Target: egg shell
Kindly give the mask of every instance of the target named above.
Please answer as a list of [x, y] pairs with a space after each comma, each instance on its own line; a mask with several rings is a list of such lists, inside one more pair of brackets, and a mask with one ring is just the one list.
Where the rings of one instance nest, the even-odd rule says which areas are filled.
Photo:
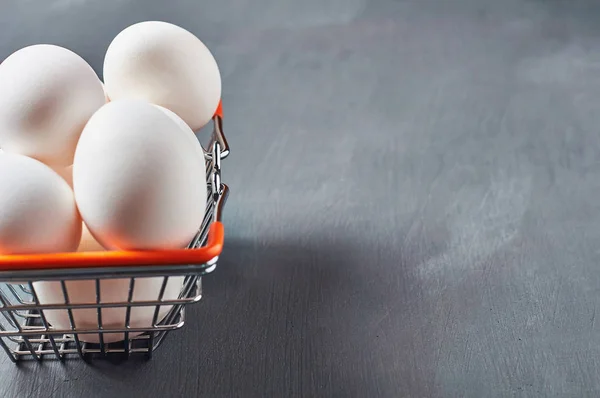
[[101, 83], [94, 71], [81, 57], [69, 50], [55, 45], [40, 44], [23, 48], [13, 53], [0, 64], [0, 145], [5, 151], [30, 156], [47, 164], [67, 166], [71, 164], [78, 138], [85, 124], [92, 114], [106, 102]]
[[78, 252], [86, 252], [101, 251], [105, 251], [105, 248], [96, 240], [87, 227], [83, 222], [82, 229], [82, 235], [80, 243], [77, 249]]
[[190, 145], [200, 149], [198, 156], [204, 157], [205, 155], [204, 151], [201, 146], [201, 144], [199, 148], [196, 142], [199, 142], [197, 137], [195, 133], [191, 129], [180, 117], [170, 110], [158, 105], [154, 105], [163, 112], [177, 124], [184, 133], [184, 136], [189, 138], [190, 142]]
[[178, 26], [169, 23], [157, 21], [147, 21], [132, 25], [120, 32], [111, 43], [106, 53], [103, 68], [104, 81], [108, 95], [111, 100], [130, 98], [142, 99], [169, 109], [177, 114], [194, 130], [198, 130], [210, 121], [218, 105], [221, 95], [221, 77], [217, 63], [209, 49], [192, 33]]
[[105, 99], [105, 103], [106, 103], [110, 102], [110, 98], [109, 98], [107, 93], [106, 92], [105, 86], [103, 82], [102, 85], [104, 91]]
[[[108, 303], [127, 302], [130, 283], [130, 278], [100, 280], [100, 295], [102, 303]], [[66, 286], [70, 304], [96, 303], [96, 291], [95, 280], [83, 280], [81, 281], [67, 281]], [[145, 301], [158, 300], [164, 277], [152, 277], [150, 278], [137, 278], [134, 285], [132, 301]], [[41, 281], [32, 283], [41, 304], [66, 304], [60, 282], [56, 281]], [[102, 319], [102, 325], [104, 329], [125, 328], [126, 307], [106, 307], [101, 309]], [[131, 308], [129, 327], [134, 328], [140, 328], [151, 327], [156, 306], [135, 306]], [[98, 329], [98, 317], [96, 308], [89, 309], [77, 309], [72, 311], [76, 328], [81, 329]], [[45, 310], [43, 315], [54, 329], [71, 330], [68, 310]], [[162, 299], [167, 300], [177, 299], [184, 283], [184, 277], [170, 277], [168, 281]], [[125, 338], [124, 333], [107, 333], [102, 337], [105, 343], [121, 341]], [[99, 343], [99, 334], [80, 334], [79, 339], [84, 342]], [[157, 322], [161, 321], [173, 306], [163, 305], [158, 312]], [[133, 331], [128, 337], [134, 337], [142, 333]]]
[[74, 199], [73, 192], [67, 183], [49, 167], [34, 159], [25, 156], [3, 152], [0, 156], [0, 186], [2, 190], [0, 197], [0, 254], [25, 254], [63, 252], [68, 252], [76, 250], [81, 238], [81, 222]]
[[73, 186], [72, 175], [72, 165], [67, 167], [61, 166], [50, 166], [56, 173], [64, 179], [71, 188], [71, 190]]
[[[83, 221], [82, 224], [82, 230], [81, 239], [77, 249], [78, 252], [104, 251], [105, 249], [93, 236]], [[72, 174], [72, 165], [67, 167], [57, 167], [52, 169], [65, 180], [69, 185], [72, 189], [73, 185]]]
[[73, 167], [73, 183], [76, 201], [83, 219], [90, 231], [100, 244], [108, 249], [136, 250], [185, 248], [198, 230], [204, 217], [207, 191], [205, 176], [205, 162], [199, 142], [190, 138], [174, 121], [158, 108], [144, 101], [132, 100], [114, 100], [104, 106], [92, 116], [81, 135], [76, 151]]

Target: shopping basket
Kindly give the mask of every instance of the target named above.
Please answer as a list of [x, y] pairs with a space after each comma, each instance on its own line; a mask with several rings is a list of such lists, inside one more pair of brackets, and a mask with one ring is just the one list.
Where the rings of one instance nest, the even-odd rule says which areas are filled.
[[[185, 306], [201, 300], [201, 278], [215, 269], [223, 246], [224, 232], [220, 219], [228, 193], [228, 187], [221, 183], [221, 160], [229, 154], [229, 148], [222, 127], [222, 110], [220, 104], [213, 118], [213, 132], [209, 143], [204, 149], [208, 198], [203, 222], [187, 249], [159, 251], [119, 251], [0, 256], [0, 345], [14, 363], [23, 359], [53, 359], [111, 357], [115, 355], [126, 358], [135, 354], [150, 358], [154, 350], [161, 344], [168, 332], [183, 327], [185, 319]], [[136, 300], [134, 293], [136, 282], [149, 277], [160, 278], [155, 298], [148, 300]], [[94, 299], [89, 302], [76, 301], [69, 297], [69, 285], [83, 280], [95, 289]], [[114, 280], [125, 281], [126, 298], [118, 301], [102, 299], [102, 284]], [[50, 282], [59, 287], [63, 300], [57, 303], [41, 303], [35, 285]], [[131, 314], [142, 306], [153, 313], [152, 321], [142, 326], [131, 325]], [[50, 324], [45, 313], [52, 311], [61, 311], [68, 316], [68, 327], [58, 328]], [[118, 327], [103, 325], [103, 314], [116, 308], [125, 315]], [[182, 281], [177, 296], [164, 297], [166, 287], [175, 277]], [[92, 311], [95, 316], [93, 324], [77, 325], [77, 314], [82, 311]], [[107, 342], [105, 337], [122, 335], [118, 342]], [[159, 309], [170, 308], [165, 316], [159, 317]]]

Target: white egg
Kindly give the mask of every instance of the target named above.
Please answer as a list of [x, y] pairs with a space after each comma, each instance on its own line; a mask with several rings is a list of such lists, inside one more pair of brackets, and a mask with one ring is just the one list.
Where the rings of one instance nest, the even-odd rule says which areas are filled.
[[[97, 242], [83, 221], [82, 223], [82, 230], [81, 239], [77, 249], [78, 252], [103, 251], [106, 249]], [[72, 165], [68, 167], [57, 167], [52, 169], [65, 180], [69, 185], [72, 189], [73, 185], [72, 172]]]
[[79, 252], [105, 251], [105, 249], [94, 237], [89, 230], [84, 222], [82, 228], [82, 235], [80, 243], [77, 250]]
[[67, 183], [49, 167], [34, 159], [25, 156], [6, 153], [0, 154], [0, 186], [2, 190], [0, 197], [0, 254], [24, 254], [62, 252], [67, 252], [76, 250], [81, 238], [81, 222], [74, 199], [73, 192]]
[[[100, 295], [103, 302], [110, 303], [127, 301], [130, 279], [110, 279], [101, 281]], [[66, 285], [70, 303], [78, 304], [96, 302], [95, 281], [68, 281]], [[157, 300], [162, 286], [163, 278], [141, 278], [136, 280], [134, 291], [133, 300], [138, 301]], [[64, 304], [65, 302], [60, 282], [47, 281], [33, 283], [38, 298], [42, 304]], [[102, 310], [103, 328], [108, 329], [125, 327], [126, 308], [104, 308]], [[155, 307], [132, 307], [130, 314], [130, 327], [150, 327], [154, 316]], [[96, 329], [98, 320], [96, 309], [81, 309], [73, 311], [74, 320], [77, 328], [88, 329]], [[104, 251], [104, 247], [97, 241], [82, 221], [81, 240], [77, 248], [77, 252]], [[67, 330], [71, 328], [67, 310], [46, 310], [44, 314], [48, 322], [56, 329]], [[169, 279], [162, 299], [177, 299], [185, 279], [181, 277], [174, 277]], [[54, 169], [65, 181], [72, 185], [72, 166]], [[104, 342], [108, 343], [123, 340], [125, 335], [121, 333], [109, 333], [104, 335]], [[80, 334], [80, 339], [85, 342], [98, 343], [99, 339], [98, 334]], [[157, 322], [161, 322], [172, 306], [161, 306], [157, 318]], [[133, 337], [141, 333], [130, 333], [129, 337]]]
[[105, 56], [103, 74], [107, 93], [111, 100], [130, 98], [141, 99], [164, 107], [176, 113], [194, 130], [198, 130], [210, 121], [218, 105], [221, 95], [221, 78], [217, 63], [209, 49], [198, 38], [188, 31], [170, 23], [155, 21], [148, 21], [132, 25], [119, 33], [111, 43]]
[[188, 137], [190, 141], [190, 145], [191, 145], [200, 149], [199, 156], [204, 157], [204, 152], [201, 146], [199, 148], [195, 142], [199, 142], [197, 137], [195, 133], [191, 129], [180, 117], [170, 110], [158, 105], [154, 105], [163, 112], [177, 124], [181, 129], [184, 133], [184, 136]]
[[105, 104], [106, 103], [110, 102], [110, 100], [107, 93], [106, 94], [106, 89], [104, 83], [101, 83], [104, 91], [105, 100]]
[[94, 71], [81, 57], [69, 50], [58, 46], [42, 44], [26, 47], [13, 53], [0, 64], [0, 145], [5, 151], [29, 156], [48, 164], [69, 166], [72, 162], [73, 156], [78, 138], [85, 124], [92, 114], [106, 102], [101, 83]]
[[56, 173], [64, 179], [71, 188], [71, 190], [73, 186], [72, 175], [72, 165], [67, 167], [61, 166], [50, 166]]
[[[100, 280], [100, 297], [102, 303], [127, 302], [130, 283], [130, 278]], [[76, 304], [96, 303], [96, 290], [95, 281], [88, 280], [68, 281], [66, 284], [69, 302]], [[134, 287], [132, 301], [145, 301], [158, 300], [164, 278], [160, 277], [137, 278]], [[34, 288], [39, 299], [42, 304], [64, 304], [65, 300], [60, 282], [54, 281], [45, 281], [43, 282], [34, 282]], [[151, 328], [156, 306], [135, 306], [130, 310], [130, 328]], [[102, 311], [102, 325], [104, 329], [125, 328], [126, 307], [105, 308]], [[98, 329], [98, 319], [97, 310], [93, 308], [72, 310], [76, 328], [83, 329]], [[69, 330], [71, 326], [67, 310], [45, 310], [44, 315], [54, 329]], [[184, 283], [184, 277], [170, 277], [168, 281], [162, 299], [167, 300], [177, 299]], [[108, 333], [103, 336], [104, 343], [116, 342], [124, 339], [124, 333]], [[79, 334], [80, 341], [98, 343], [99, 339], [98, 334]], [[162, 305], [157, 316], [157, 322], [161, 321], [173, 307]], [[142, 333], [130, 333], [128, 337], [133, 337]]]
[[190, 242], [200, 226], [204, 216], [207, 190], [205, 178], [205, 162], [199, 141], [191, 140], [175, 122], [157, 107], [143, 101], [131, 100], [113, 101], [104, 106], [92, 116], [81, 135], [75, 154], [73, 169], [73, 181], [76, 201], [83, 219], [98, 242], [108, 249], [119, 249], [130, 250], [183, 248]]

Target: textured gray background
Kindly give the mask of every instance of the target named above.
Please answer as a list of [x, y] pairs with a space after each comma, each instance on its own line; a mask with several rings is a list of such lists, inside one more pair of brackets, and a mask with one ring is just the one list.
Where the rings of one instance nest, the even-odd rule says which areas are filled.
[[191, 309], [187, 327], [169, 337], [152, 361], [121, 364], [43, 363], [16, 367], [2, 357], [0, 364], [0, 397], [131, 397], [135, 396], [280, 397], [596, 397], [600, 395], [600, 322], [595, 321], [600, 302], [600, 2], [593, 0], [253, 0], [183, 1], [3, 0], [0, 11], [0, 58], [27, 44], [46, 42], [67, 46], [82, 55], [100, 72], [104, 51], [117, 32], [131, 23], [152, 18], [175, 22], [199, 35], [213, 50], [222, 68], [226, 122], [233, 154], [224, 164], [225, 177], [233, 190], [226, 213], [227, 243], [219, 269], [206, 281], [205, 300]]

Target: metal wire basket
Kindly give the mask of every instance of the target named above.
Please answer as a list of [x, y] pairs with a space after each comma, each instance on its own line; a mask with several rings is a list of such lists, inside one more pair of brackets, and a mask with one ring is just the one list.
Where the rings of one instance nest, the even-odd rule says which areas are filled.
[[[25, 359], [53, 359], [80, 358], [86, 360], [96, 357], [143, 355], [150, 358], [154, 350], [161, 344], [168, 332], [183, 327], [185, 320], [185, 307], [200, 300], [202, 296], [201, 279], [214, 270], [223, 245], [223, 227], [220, 220], [229, 189], [221, 181], [221, 160], [229, 154], [229, 148], [222, 129], [222, 114], [220, 105], [213, 119], [213, 131], [210, 142], [204, 150], [207, 165], [206, 174], [208, 197], [204, 220], [187, 249], [150, 252], [118, 252], [70, 253], [22, 256], [18, 255], [0, 256], [0, 345], [13, 362]], [[134, 294], [136, 283], [148, 277], [160, 278], [155, 298], [148, 300], [137, 300]], [[117, 280], [125, 283], [128, 298], [114, 301], [102, 297], [102, 284]], [[95, 299], [88, 302], [78, 301], [69, 296], [69, 285], [84, 280], [95, 292]], [[62, 293], [63, 300], [59, 303], [42, 302], [36, 289], [39, 283], [54, 283]], [[56, 328], [47, 321], [48, 311], [61, 311], [67, 315], [69, 328]], [[152, 320], [145, 325], [133, 325], [131, 321], [132, 313], [141, 308], [149, 309], [153, 314]], [[116, 309], [125, 315], [121, 324], [108, 326], [103, 323], [103, 315]], [[182, 281], [178, 296], [165, 297], [165, 290], [174, 277]], [[94, 324], [77, 325], [77, 314], [83, 311], [96, 313]], [[107, 342], [107, 336], [120, 336], [117, 342]], [[164, 317], [159, 317], [160, 309], [171, 307]]]

